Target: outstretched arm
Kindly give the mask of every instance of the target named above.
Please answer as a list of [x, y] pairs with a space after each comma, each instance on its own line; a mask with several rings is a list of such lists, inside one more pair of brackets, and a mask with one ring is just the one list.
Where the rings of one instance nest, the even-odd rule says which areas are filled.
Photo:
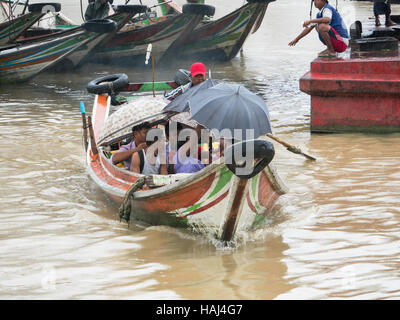
[[302, 32], [293, 40], [289, 43], [289, 46], [295, 46], [300, 39], [301, 39], [310, 33], [315, 27], [315, 25], [309, 27], [308, 26], [304, 28]]

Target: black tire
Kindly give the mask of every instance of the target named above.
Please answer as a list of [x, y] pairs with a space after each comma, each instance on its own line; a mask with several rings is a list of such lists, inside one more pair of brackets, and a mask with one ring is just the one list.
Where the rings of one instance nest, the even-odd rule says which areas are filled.
[[131, 13], [137, 13], [135, 14], [141, 13], [145, 13], [147, 10], [147, 6], [143, 5], [119, 5], [117, 6], [116, 7], [116, 12]]
[[87, 31], [101, 33], [110, 33], [116, 31], [117, 27], [117, 23], [109, 19], [95, 19], [87, 21], [81, 26]]
[[[273, 144], [271, 142], [264, 140], [251, 140], [249, 141], [243, 141], [235, 144], [228, 148], [225, 152], [224, 158], [225, 156], [226, 165], [230, 171], [240, 178], [245, 179], [249, 179], [253, 177], [262, 171], [272, 160], [274, 158], [275, 152]], [[241, 168], [236, 162], [234, 157], [235, 153], [235, 148], [237, 148], [241, 145], [242, 154], [246, 154], [246, 152], [254, 152], [254, 159], [262, 159], [252, 170], [250, 174], [239, 174], [236, 170]]]
[[276, 1], [277, 0], [247, 0], [247, 2], [252, 3], [268, 3]]
[[[48, 10], [50, 11], [59, 12], [61, 9], [61, 4], [59, 3], [34, 3], [36, 4], [32, 4], [28, 5], [28, 11], [31, 12], [42, 12], [42, 11], [45, 7], [46, 12]], [[47, 9], [46, 11], [46, 7]]]
[[95, 94], [101, 94], [106, 93], [111, 94], [119, 91], [127, 87], [129, 83], [128, 76], [122, 72], [121, 74], [117, 74], [109, 75], [98, 78], [91, 81], [87, 84], [87, 92]]
[[182, 13], [187, 14], [200, 14], [208, 16], [213, 16], [215, 12], [215, 8], [214, 6], [202, 4], [187, 3], [182, 6]]

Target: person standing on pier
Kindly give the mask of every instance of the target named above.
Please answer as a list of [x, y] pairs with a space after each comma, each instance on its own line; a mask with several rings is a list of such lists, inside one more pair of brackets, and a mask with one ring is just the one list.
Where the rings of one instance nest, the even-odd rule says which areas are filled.
[[397, 24], [393, 22], [390, 17], [391, 11], [391, 6], [388, 0], [374, 0], [373, 13], [374, 11], [375, 20], [375, 24], [377, 27], [381, 25], [380, 18], [379, 20], [379, 15], [385, 15], [385, 26], [388, 27]]
[[336, 57], [336, 53], [344, 52], [347, 48], [349, 43], [349, 36], [346, 25], [337, 10], [330, 5], [327, 0], [314, 0], [314, 6], [321, 11], [317, 12], [316, 19], [306, 20], [303, 24], [304, 30], [293, 40], [289, 44], [289, 46], [295, 46], [298, 41], [307, 35], [315, 28], [318, 33], [320, 41], [328, 47], [317, 56], [322, 57]]

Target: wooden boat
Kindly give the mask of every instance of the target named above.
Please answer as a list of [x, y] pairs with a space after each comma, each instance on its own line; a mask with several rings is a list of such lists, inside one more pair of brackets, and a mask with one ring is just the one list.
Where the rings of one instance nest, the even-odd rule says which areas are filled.
[[[267, 164], [273, 158], [273, 147], [270, 143], [268, 151], [271, 158], [255, 171], [251, 177], [244, 177], [234, 174], [221, 158], [207, 166], [203, 170], [190, 174], [153, 175], [145, 176], [123, 169], [111, 163], [106, 154], [109, 145], [127, 137], [126, 133], [117, 132], [111, 136], [104, 134], [103, 128], [110, 118], [110, 106], [112, 98], [108, 93], [98, 93], [108, 91], [108, 83], [112, 81], [115, 90], [128, 94], [154, 90], [168, 90], [177, 86], [176, 82], [154, 83], [143, 83], [139, 84], [129, 83], [126, 76], [126, 83], [121, 83], [117, 86], [116, 82], [121, 80], [121, 75], [117, 75], [95, 81], [96, 84], [103, 85], [103, 90], [89, 90], [96, 93], [91, 117], [87, 117], [90, 135], [87, 151], [87, 166], [89, 174], [94, 181], [112, 200], [121, 205], [120, 211], [128, 221], [140, 220], [153, 225], [165, 225], [186, 228], [196, 232], [209, 234], [225, 242], [234, 240], [238, 231], [244, 231], [253, 230], [264, 225], [277, 199], [286, 192], [286, 188], [271, 163]], [[158, 113], [152, 120], [165, 119], [166, 114]], [[85, 129], [87, 127], [84, 109], [82, 111]], [[137, 112], [145, 112], [148, 107], [141, 107]], [[257, 140], [262, 144], [269, 142], [264, 140]], [[129, 132], [132, 125], [126, 126]], [[88, 134], [84, 134], [86, 142]], [[145, 121], [151, 121], [149, 116]]]
[[[247, 0], [248, 3], [219, 19], [212, 21], [204, 21], [196, 27], [194, 31], [181, 41], [181, 46], [179, 52], [179, 57], [189, 57], [195, 59], [204, 59], [228, 61], [235, 57], [243, 45], [245, 41], [251, 32], [256, 32], [262, 22], [269, 3], [276, 0]], [[175, 10], [175, 7], [167, 7], [165, 11]]]
[[42, 12], [43, 7], [53, 7], [55, 11], [59, 11], [61, 6], [56, 3], [39, 3], [32, 5], [28, 5], [28, 13], [15, 17], [12, 16], [4, 2], [0, 2], [0, 6], [7, 16], [7, 20], [1, 23], [0, 24], [0, 45], [11, 43], [27, 30], [29, 28], [44, 16], [47, 12]]
[[142, 61], [146, 53], [148, 45], [152, 43], [152, 50], [153, 54], [157, 59], [174, 57], [181, 48], [181, 41], [187, 37], [200, 22], [205, 15], [213, 15], [215, 10], [212, 6], [200, 4], [185, 4], [182, 8], [182, 13], [167, 16], [162, 19], [157, 20], [157, 22], [142, 26], [138, 24], [127, 25], [123, 31], [117, 33], [115, 36], [99, 45], [96, 49], [95, 56], [98, 61], [110, 63], [135, 63], [137, 60]]
[[[75, 68], [84, 63], [84, 58], [90, 54], [95, 47], [99, 45], [102, 41], [106, 41], [114, 36], [117, 31], [124, 27], [124, 25], [132, 19], [136, 14], [145, 12], [148, 7], [141, 5], [120, 5], [115, 7], [115, 13], [107, 18], [116, 23], [116, 29], [112, 32], [108, 33], [105, 37], [99, 37], [83, 46], [80, 47], [58, 63], [52, 66], [53, 69], [62, 70]], [[67, 36], [76, 32], [75, 29], [81, 27], [75, 26], [76, 27], [53, 30], [47, 30], [51, 33], [43, 34], [40, 32], [35, 34], [31, 30], [29, 37], [20, 38], [16, 43], [19, 44], [25, 44], [35, 42], [42, 39], [49, 40]]]
[[100, 37], [105, 37], [109, 32], [113, 32], [116, 27], [116, 23], [110, 20], [95, 20], [84, 23], [81, 27], [76, 28], [66, 35], [58, 37], [54, 39], [33, 41], [23, 45], [13, 45], [7, 48], [0, 50], [0, 83], [10, 83], [27, 81], [73, 52], [83, 45], [86, 45]]

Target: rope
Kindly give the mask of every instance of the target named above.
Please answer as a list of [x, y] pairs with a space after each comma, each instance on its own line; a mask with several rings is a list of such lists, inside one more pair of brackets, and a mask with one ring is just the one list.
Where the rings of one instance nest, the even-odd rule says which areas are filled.
[[129, 225], [131, 210], [131, 199], [134, 199], [134, 192], [135, 192], [143, 187], [145, 183], [145, 177], [141, 177], [137, 179], [135, 183], [131, 185], [131, 186], [126, 193], [124, 197], [124, 199], [119, 209], [120, 222], [123, 218]]

